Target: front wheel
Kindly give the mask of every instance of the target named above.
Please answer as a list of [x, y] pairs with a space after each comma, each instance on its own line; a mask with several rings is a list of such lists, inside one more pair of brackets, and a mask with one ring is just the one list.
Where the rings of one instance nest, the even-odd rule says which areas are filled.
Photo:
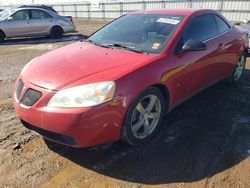
[[237, 62], [234, 70], [231, 76], [230, 81], [233, 84], [238, 83], [241, 79], [245, 69], [246, 61], [246, 55], [247, 54], [243, 53]]
[[163, 121], [166, 107], [165, 106], [165, 100], [163, 94], [158, 88], [152, 87], [147, 89], [136, 98], [129, 108], [126, 115], [123, 126], [122, 131], [122, 139], [132, 145], [137, 145], [145, 142], [151, 138], [156, 135]]

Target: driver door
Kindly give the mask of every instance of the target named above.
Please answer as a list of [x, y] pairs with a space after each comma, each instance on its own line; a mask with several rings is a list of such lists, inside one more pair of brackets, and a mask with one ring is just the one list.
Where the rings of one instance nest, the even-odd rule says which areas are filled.
[[[174, 62], [176, 63], [176, 67], [180, 70], [177, 75], [175, 79], [175, 92], [176, 90], [175, 99], [175, 103], [179, 103], [200, 91], [205, 88], [216, 79], [216, 67], [213, 65], [217, 62], [218, 54], [217, 52], [220, 42], [215, 38], [218, 34], [217, 26], [215, 21], [212, 15], [199, 15], [191, 18], [190, 22], [184, 32], [177, 47], [177, 51], [174, 57]], [[182, 46], [190, 39], [194, 39], [203, 42], [206, 46], [206, 50], [198, 51], [193, 51], [181, 52]]]
[[30, 16], [30, 11], [28, 10], [20, 10], [11, 15], [6, 21], [6, 33], [7, 37], [19, 37], [28, 36], [31, 32], [32, 34], [32, 30]]

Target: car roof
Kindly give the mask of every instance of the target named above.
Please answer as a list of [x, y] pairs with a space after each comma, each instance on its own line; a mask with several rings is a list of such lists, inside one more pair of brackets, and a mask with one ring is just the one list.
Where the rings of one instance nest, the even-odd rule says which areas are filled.
[[24, 10], [41, 10], [49, 13], [53, 13], [53, 14], [55, 13], [47, 9], [45, 9], [41, 7], [42, 8], [34, 7], [23, 7], [19, 8], [17, 7], [12, 9], [10, 9], [15, 11]]
[[202, 12], [206, 13], [207, 12], [211, 12], [215, 13], [216, 11], [208, 9], [197, 9], [191, 8], [188, 8], [184, 9], [161, 9], [145, 10], [137, 11], [130, 14], [167, 14], [180, 15], [187, 16], [191, 15], [195, 13]]
[[24, 10], [27, 9], [31, 9], [34, 10], [32, 9], [42, 10], [46, 10], [47, 12], [47, 9], [36, 7], [22, 7], [20, 8], [15, 8], [18, 10], [22, 10], [20, 9]]
[[18, 7], [32, 7], [37, 6], [44, 7], [48, 7], [52, 8], [53, 7], [49, 5], [39, 4], [24, 4], [26, 5], [21, 5]]

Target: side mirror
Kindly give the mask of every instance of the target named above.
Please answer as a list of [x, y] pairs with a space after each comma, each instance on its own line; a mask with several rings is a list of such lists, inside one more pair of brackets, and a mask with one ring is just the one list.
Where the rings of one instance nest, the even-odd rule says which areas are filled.
[[181, 52], [193, 51], [197, 51], [206, 50], [206, 44], [203, 43], [203, 42], [193, 39], [189, 39], [182, 47]]
[[9, 17], [8, 16], [7, 21], [12, 21], [13, 19], [13, 17]]

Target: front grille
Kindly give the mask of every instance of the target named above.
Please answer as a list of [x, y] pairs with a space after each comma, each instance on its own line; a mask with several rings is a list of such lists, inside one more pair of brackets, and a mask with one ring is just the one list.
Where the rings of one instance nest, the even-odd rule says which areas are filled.
[[36, 103], [42, 95], [42, 93], [33, 89], [27, 89], [21, 100], [21, 104], [22, 104], [29, 107]]
[[42, 129], [31, 124], [23, 120], [21, 120], [22, 123], [25, 127], [38, 133], [42, 136], [51, 140], [69, 145], [75, 145], [76, 143], [74, 139], [68, 136], [64, 135], [49, 131]]
[[21, 93], [23, 88], [24, 84], [22, 80], [19, 80], [16, 88], [16, 98], [19, 99]]

